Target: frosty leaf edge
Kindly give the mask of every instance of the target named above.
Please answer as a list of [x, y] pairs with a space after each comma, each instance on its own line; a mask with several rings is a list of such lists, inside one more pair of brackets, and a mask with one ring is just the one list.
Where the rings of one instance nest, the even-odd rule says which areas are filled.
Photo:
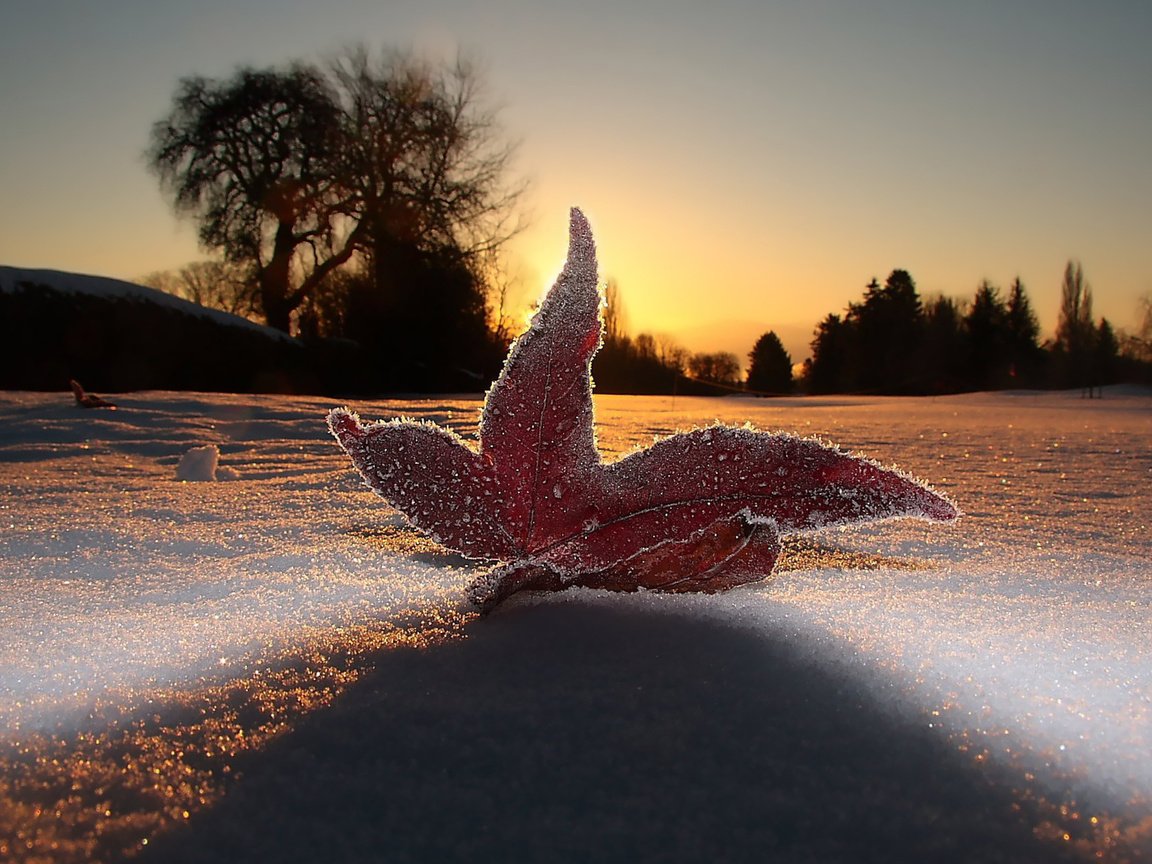
[[663, 438], [612, 463], [604, 463], [595, 444], [590, 365], [602, 340], [601, 299], [592, 232], [580, 211], [572, 209], [568, 261], [523, 334], [512, 345], [502, 371], [486, 396], [475, 450], [454, 433], [432, 424], [401, 420], [364, 425], [347, 408], [331, 411], [328, 425], [370, 487], [440, 543], [471, 557], [511, 562], [477, 579], [472, 595], [486, 607], [521, 589], [554, 590], [580, 584], [624, 590], [720, 590], [769, 575], [778, 552], [778, 535], [872, 520], [906, 517], [946, 521], [960, 515], [950, 500], [909, 476], [813, 439], [726, 426], [711, 426]]

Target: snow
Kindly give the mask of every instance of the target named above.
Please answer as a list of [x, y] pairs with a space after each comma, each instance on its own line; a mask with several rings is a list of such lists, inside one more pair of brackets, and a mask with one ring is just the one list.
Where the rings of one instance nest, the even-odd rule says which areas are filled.
[[[388, 848], [395, 860], [799, 860], [1096, 860], [1136, 860], [1152, 846], [1152, 538], [1152, 395], [1111, 389], [1101, 401], [1064, 393], [976, 394], [935, 399], [835, 398], [780, 400], [596, 397], [598, 445], [611, 458], [679, 430], [723, 422], [822, 438], [925, 479], [965, 511], [957, 524], [902, 522], [829, 530], [786, 541], [774, 579], [717, 595], [612, 594], [584, 589], [515, 598], [483, 620], [462, 599], [478, 568], [423, 539], [361, 483], [323, 425], [334, 399], [163, 393], [125, 394], [111, 413], [79, 410], [69, 394], [0, 393], [0, 855], [66, 861], [143, 851], [158, 860], [357, 860]], [[473, 436], [481, 402], [464, 398], [354, 404], [365, 418], [414, 417]], [[233, 483], [180, 483], [176, 468], [193, 448], [205, 448], [239, 475]]]
[[197, 482], [238, 479], [239, 475], [235, 470], [227, 466], [219, 466], [220, 449], [214, 444], [190, 448], [181, 458], [176, 469], [176, 476], [178, 480]]

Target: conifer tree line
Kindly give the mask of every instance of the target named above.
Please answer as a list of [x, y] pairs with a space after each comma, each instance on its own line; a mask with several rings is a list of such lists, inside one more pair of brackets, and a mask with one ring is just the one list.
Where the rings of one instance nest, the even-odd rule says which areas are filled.
[[844, 315], [829, 314], [817, 325], [811, 345], [812, 357], [804, 364], [804, 388], [811, 393], [927, 394], [989, 389], [1050, 387], [1081, 388], [1090, 396], [1103, 384], [1114, 383], [1131, 360], [1121, 357], [1119, 341], [1108, 319], [1093, 319], [1091, 288], [1078, 261], [1069, 261], [1063, 275], [1059, 321], [1054, 338], [1041, 344], [1038, 323], [1024, 284], [1016, 277], [1006, 292], [984, 279], [969, 302], [943, 296], [922, 299], [909, 272], [894, 269], [882, 285], [873, 279], [859, 302], [850, 303]]

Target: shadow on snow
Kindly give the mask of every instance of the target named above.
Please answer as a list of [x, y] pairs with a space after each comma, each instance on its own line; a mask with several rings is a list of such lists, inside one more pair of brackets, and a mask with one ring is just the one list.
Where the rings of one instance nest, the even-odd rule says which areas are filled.
[[429, 649], [384, 651], [371, 671], [330, 706], [304, 718], [294, 730], [235, 764], [241, 776], [217, 805], [151, 843], [139, 861], [198, 861], [692, 861], [1053, 861], [1070, 852], [1035, 839], [1028, 818], [1016, 811], [1008, 780], [977, 768], [922, 722], [885, 709], [861, 684], [832, 670], [784, 636], [754, 634], [678, 612], [636, 607], [615, 608], [583, 598], [561, 597], [537, 604], [513, 605], [469, 626], [467, 636]]

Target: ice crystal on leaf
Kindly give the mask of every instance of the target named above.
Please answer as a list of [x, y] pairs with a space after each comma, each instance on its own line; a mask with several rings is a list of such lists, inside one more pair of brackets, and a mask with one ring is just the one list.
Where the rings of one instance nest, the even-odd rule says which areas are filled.
[[330, 412], [329, 427], [369, 486], [440, 543], [467, 556], [504, 562], [472, 583], [469, 598], [483, 610], [522, 590], [560, 590], [575, 585], [615, 590], [718, 591], [767, 577], [776, 563], [780, 534], [893, 517], [950, 520], [958, 514], [951, 502], [909, 477], [815, 440], [722, 425], [674, 435], [610, 464], [602, 460], [595, 443], [590, 365], [603, 337], [594, 239], [582, 212], [572, 209], [568, 261], [524, 333], [513, 343], [500, 375], [487, 394], [475, 449], [454, 433], [433, 424], [402, 420], [365, 424], [345, 408]]

